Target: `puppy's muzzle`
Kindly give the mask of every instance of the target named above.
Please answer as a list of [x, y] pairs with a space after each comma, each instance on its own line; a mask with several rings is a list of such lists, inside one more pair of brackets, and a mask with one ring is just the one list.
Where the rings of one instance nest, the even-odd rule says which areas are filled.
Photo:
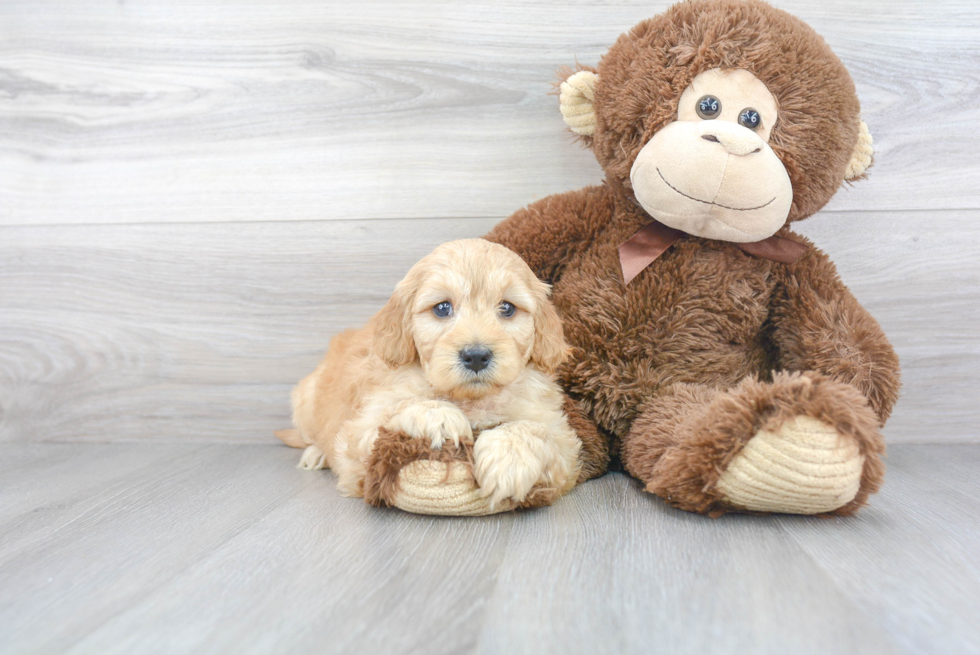
[[459, 351], [459, 358], [465, 368], [474, 372], [478, 372], [486, 368], [492, 360], [493, 356], [493, 352], [485, 346], [469, 346]]

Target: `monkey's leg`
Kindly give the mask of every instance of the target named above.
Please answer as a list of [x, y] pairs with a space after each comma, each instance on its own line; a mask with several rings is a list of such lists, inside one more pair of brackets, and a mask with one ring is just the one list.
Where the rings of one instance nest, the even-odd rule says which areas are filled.
[[489, 499], [483, 498], [473, 475], [473, 442], [462, 438], [458, 447], [448, 440], [437, 450], [422, 440], [400, 433], [381, 428], [369, 458], [364, 485], [364, 499], [371, 505], [396, 507], [408, 512], [424, 514], [468, 516], [485, 515], [514, 509], [516, 504], [504, 501], [491, 509]]
[[677, 384], [664, 389], [644, 404], [623, 444], [623, 461], [626, 469], [666, 502], [681, 509], [715, 515], [735, 511], [849, 515], [855, 513], [879, 487], [882, 479], [884, 443], [877, 429], [877, 418], [858, 389], [812, 372], [776, 374], [772, 383], [746, 379], [729, 391], [697, 385]]
[[[481, 491], [474, 475], [474, 441], [462, 437], [458, 446], [447, 439], [438, 450], [425, 441], [397, 431], [381, 428], [368, 459], [363, 487], [364, 501], [376, 506], [390, 506], [414, 513], [446, 515], [485, 515], [511, 510], [517, 507], [532, 508], [551, 504], [555, 497], [546, 481], [539, 481], [525, 499], [519, 503], [511, 499], [496, 503], [494, 507]], [[609, 439], [573, 399], [566, 398], [563, 409], [582, 446], [578, 456], [580, 471], [576, 482], [582, 482], [605, 473], [609, 463]]]

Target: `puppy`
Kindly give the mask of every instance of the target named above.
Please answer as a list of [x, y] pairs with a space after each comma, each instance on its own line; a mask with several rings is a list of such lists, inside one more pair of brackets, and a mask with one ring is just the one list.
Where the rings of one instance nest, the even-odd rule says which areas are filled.
[[[333, 338], [323, 362], [292, 393], [294, 429], [276, 434], [289, 445], [305, 448], [299, 466], [309, 469], [330, 468], [336, 473], [340, 490], [348, 496], [365, 496], [365, 480], [380, 454], [373, 451], [380, 439], [394, 435], [417, 452], [440, 454], [436, 451], [465, 452], [473, 467], [464, 467], [475, 483], [473, 490], [489, 504], [483, 513], [523, 505], [547, 504], [569, 490], [578, 480], [580, 442], [562, 411], [563, 396], [552, 376], [568, 352], [559, 318], [548, 299], [550, 290], [513, 251], [479, 238], [445, 243], [415, 265], [397, 286], [390, 301], [363, 329], [347, 331]], [[443, 506], [445, 510], [411, 510], [433, 513], [467, 513]], [[418, 459], [440, 459], [426, 454]]]

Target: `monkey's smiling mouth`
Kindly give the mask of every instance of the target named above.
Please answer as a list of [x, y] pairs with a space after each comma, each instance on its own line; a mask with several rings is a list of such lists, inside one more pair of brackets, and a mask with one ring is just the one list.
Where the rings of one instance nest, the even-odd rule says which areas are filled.
[[684, 193], [672, 185], [667, 181], [658, 167], [656, 169], [662, 181], [671, 189], [682, 196], [700, 203], [716, 206], [727, 209], [737, 211], [748, 211], [757, 210], [765, 207], [772, 203], [776, 198], [775, 196], [767, 202], [759, 206], [747, 208], [740, 208], [732, 207], [713, 202], [702, 200]]

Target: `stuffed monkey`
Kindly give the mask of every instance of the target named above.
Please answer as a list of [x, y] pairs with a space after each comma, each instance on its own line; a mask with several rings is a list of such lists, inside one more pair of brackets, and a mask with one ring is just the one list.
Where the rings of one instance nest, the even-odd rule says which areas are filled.
[[613, 456], [650, 491], [677, 508], [715, 515], [735, 511], [852, 515], [882, 483], [884, 446], [880, 431], [898, 398], [899, 361], [878, 324], [843, 285], [830, 258], [788, 227], [818, 212], [844, 182], [863, 179], [872, 159], [871, 141], [849, 73], [820, 36], [799, 19], [758, 0], [687, 0], [623, 33], [595, 68], [581, 67], [561, 83], [560, 108], [567, 125], [593, 152], [606, 174], [603, 184], [545, 198], [519, 211], [485, 237], [517, 251], [540, 277], [549, 283], [573, 353], [558, 375], [571, 401], [566, 408], [584, 443], [584, 475], [601, 475]]

